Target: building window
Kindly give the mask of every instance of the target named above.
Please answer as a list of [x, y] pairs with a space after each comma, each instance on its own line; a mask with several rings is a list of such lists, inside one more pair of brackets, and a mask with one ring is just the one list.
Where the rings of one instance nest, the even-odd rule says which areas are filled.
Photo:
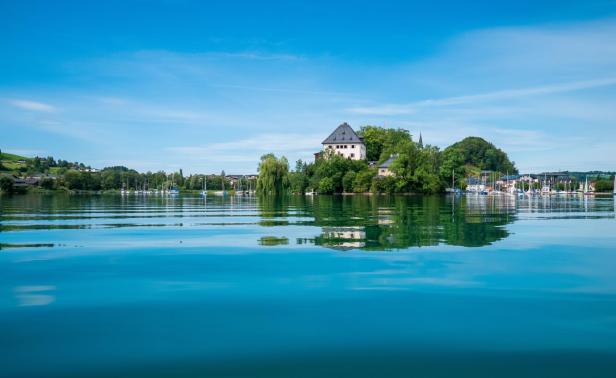
[[351, 145], [351, 148], [355, 148], [355, 145]]
[[354, 153], [351, 153], [350, 156], [352, 159], [354, 157]]

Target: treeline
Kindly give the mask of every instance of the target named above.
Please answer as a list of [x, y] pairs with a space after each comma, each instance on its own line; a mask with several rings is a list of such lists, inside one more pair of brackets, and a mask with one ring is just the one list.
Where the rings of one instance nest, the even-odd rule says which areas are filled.
[[36, 156], [35, 158], [26, 161], [26, 170], [37, 172], [48, 172], [52, 168], [59, 168], [67, 170], [71, 169], [83, 171], [84, 170], [91, 170], [91, 167], [79, 162], [71, 162], [64, 160], [60, 159], [56, 161], [53, 157], [49, 156], [45, 158], [40, 157]]
[[[123, 167], [109, 167], [97, 172], [81, 171], [73, 169], [66, 170], [58, 174], [41, 177], [37, 184], [40, 188], [48, 190], [62, 189], [95, 191], [106, 190], [141, 190], [168, 189], [172, 187], [182, 190], [201, 190], [206, 182], [208, 190], [234, 189], [234, 182], [226, 177], [224, 171], [219, 175], [204, 175], [200, 174], [184, 176], [182, 171], [167, 173], [162, 171], [142, 173]], [[11, 193], [15, 179], [4, 175], [0, 181], [1, 190]], [[241, 188], [255, 188], [256, 182], [243, 177], [235, 186], [241, 185]]]
[[[300, 161], [296, 162], [294, 170], [290, 171], [285, 157], [278, 159], [272, 154], [263, 156], [259, 165], [259, 181], [268, 184], [256, 187], [259, 192], [272, 194], [282, 192], [303, 193], [312, 191], [324, 194], [339, 193], [363, 193], [367, 192], [382, 193], [439, 193], [451, 184], [454, 170], [457, 187], [466, 187], [465, 177], [478, 174], [483, 169], [502, 173], [517, 173], [517, 169], [504, 152], [485, 140], [475, 137], [467, 138], [441, 151], [437, 147], [420, 143], [414, 141], [409, 131], [402, 129], [390, 129], [374, 126], [363, 126], [358, 133], [365, 140], [367, 161], [350, 160], [334, 154], [321, 153], [322, 157], [311, 163]], [[378, 176], [378, 166], [390, 158], [394, 160], [388, 168], [391, 174], [386, 176]], [[372, 167], [368, 161], [377, 161]]]
[[[141, 173], [125, 167], [109, 167], [97, 172], [93, 172], [70, 170], [67, 171], [55, 181], [56, 186], [60, 187], [64, 187], [71, 190], [113, 190], [125, 189], [130, 190], [142, 190], [167, 189], [173, 187], [183, 190], [199, 190], [203, 188], [204, 182], [206, 179], [207, 188], [213, 190], [232, 189], [232, 184], [231, 180], [227, 178], [223, 172], [219, 175], [194, 175], [184, 176], [181, 168], [178, 172], [168, 173], [162, 171]], [[247, 181], [241, 184], [244, 188], [248, 185]]]

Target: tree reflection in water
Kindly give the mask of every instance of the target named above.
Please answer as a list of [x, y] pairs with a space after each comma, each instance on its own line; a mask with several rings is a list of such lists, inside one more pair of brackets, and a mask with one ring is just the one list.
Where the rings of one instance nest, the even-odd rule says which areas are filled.
[[516, 219], [515, 199], [507, 197], [469, 196], [378, 196], [355, 195], [353, 196], [326, 196], [304, 197], [300, 196], [260, 198], [258, 202], [261, 216], [260, 224], [266, 226], [287, 223], [289, 218], [297, 219], [296, 224], [321, 227], [321, 234], [313, 238], [297, 239], [298, 244], [311, 244], [338, 249], [357, 249], [378, 251], [445, 244], [472, 247], [484, 246], [507, 237], [509, 233], [505, 226]]

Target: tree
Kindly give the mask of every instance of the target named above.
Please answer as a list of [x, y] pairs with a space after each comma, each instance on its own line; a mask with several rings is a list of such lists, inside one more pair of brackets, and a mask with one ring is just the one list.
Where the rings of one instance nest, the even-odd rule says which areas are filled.
[[365, 193], [370, 191], [371, 186], [373, 177], [375, 176], [375, 171], [367, 169], [357, 173], [353, 182], [353, 191], [357, 193]]
[[83, 185], [81, 173], [78, 171], [74, 170], [70, 170], [65, 173], [64, 178], [64, 182], [67, 188], [73, 190], [78, 190], [83, 189]]
[[355, 171], [349, 170], [343, 177], [343, 188], [344, 192], [349, 193], [353, 192], [354, 182], [357, 175]]
[[390, 194], [396, 192], [396, 179], [391, 176], [386, 177], [375, 177], [372, 183], [371, 191], [375, 193], [388, 193]]
[[510, 161], [506, 153], [496, 147], [492, 144], [479, 137], [468, 137], [448, 147], [444, 151], [444, 161], [454, 161], [459, 169], [462, 162], [463, 165], [471, 165], [477, 167], [482, 170], [489, 170], [504, 173], [508, 172], [514, 174], [519, 173], [514, 163]]
[[51, 190], [55, 188], [55, 180], [51, 178], [42, 178], [39, 184], [40, 187], [47, 190]]
[[[318, 159], [315, 164], [307, 167], [306, 171], [309, 176], [310, 185], [314, 188], [319, 188], [320, 192], [320, 181], [324, 178], [331, 178], [332, 192], [340, 192], [344, 191], [343, 178], [350, 170], [356, 173], [368, 169], [368, 164], [364, 161], [347, 159], [341, 156], [333, 155], [325, 159]], [[329, 186], [329, 181], [327, 185]]]
[[289, 174], [289, 183], [291, 192], [293, 193], [304, 194], [309, 184], [308, 178], [305, 173], [301, 172], [293, 172]]
[[11, 177], [7, 176], [4, 176], [0, 177], [0, 191], [3, 192], [8, 193], [12, 193], [14, 190], [14, 181]]
[[296, 161], [295, 172], [305, 172], [306, 168], [307, 165], [300, 159]]
[[393, 154], [400, 144], [412, 141], [412, 137], [408, 130], [402, 129], [388, 129], [376, 126], [362, 126], [358, 134], [364, 138], [364, 143], [366, 147], [367, 160], [372, 161], [382, 161], [387, 159], [392, 154]]
[[334, 180], [330, 177], [325, 177], [319, 181], [318, 192], [321, 194], [332, 194], [334, 191]]
[[613, 180], [600, 179], [595, 182], [595, 191], [598, 192], [608, 192], [613, 191]]
[[259, 173], [256, 189], [259, 194], [278, 195], [285, 193], [289, 187], [288, 166], [288, 161], [284, 156], [279, 159], [276, 158], [274, 154], [267, 154], [262, 156], [258, 169]]

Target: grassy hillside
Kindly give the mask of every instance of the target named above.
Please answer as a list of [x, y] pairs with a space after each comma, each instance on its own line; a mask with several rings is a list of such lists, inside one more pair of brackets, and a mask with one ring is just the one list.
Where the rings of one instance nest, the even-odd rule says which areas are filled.
[[29, 161], [32, 159], [30, 158], [13, 154], [2, 152], [0, 155], [0, 169], [7, 171], [17, 171], [21, 168], [25, 168], [27, 164], [18, 162], [22, 160]]
[[20, 160], [30, 160], [30, 158], [18, 155], [3, 152], [1, 153], [0, 154], [0, 161], [15, 162], [19, 161]]

